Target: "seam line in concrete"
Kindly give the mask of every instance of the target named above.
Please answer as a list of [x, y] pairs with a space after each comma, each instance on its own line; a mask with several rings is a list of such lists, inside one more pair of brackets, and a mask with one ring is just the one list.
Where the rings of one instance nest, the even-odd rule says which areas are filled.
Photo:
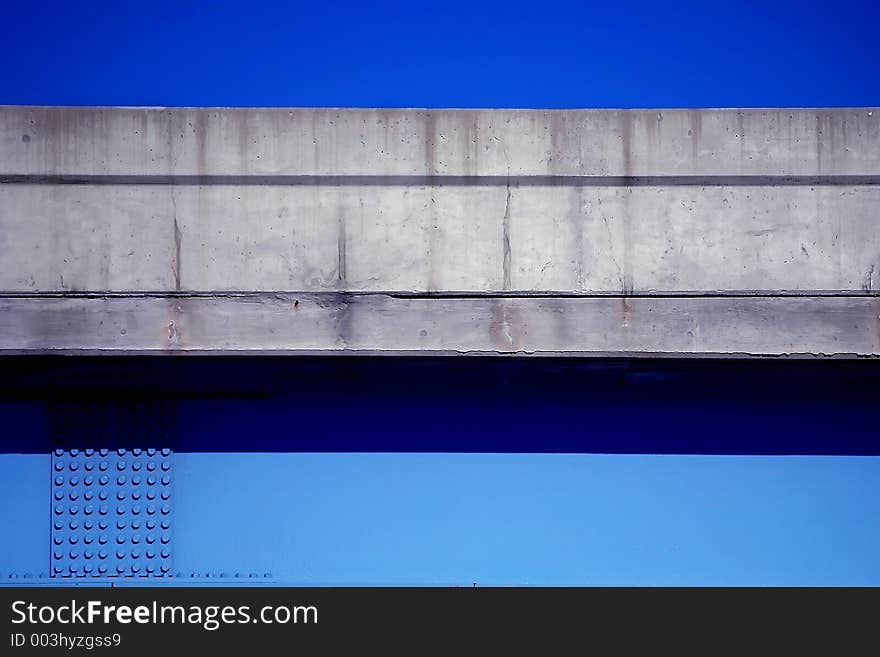
[[586, 175], [389, 175], [382, 174], [300, 175], [255, 175], [125, 174], [0, 174], [0, 184], [17, 185], [164, 185], [187, 186], [326, 186], [330, 187], [429, 186], [488, 187], [492, 186], [545, 187], [739, 187], [749, 186], [770, 187], [805, 186], [880, 186], [880, 175], [660, 175], [638, 176]]

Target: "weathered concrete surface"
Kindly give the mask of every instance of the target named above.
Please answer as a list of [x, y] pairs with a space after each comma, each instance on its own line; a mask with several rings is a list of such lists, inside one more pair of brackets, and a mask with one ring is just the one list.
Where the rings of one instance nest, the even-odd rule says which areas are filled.
[[162, 174], [235, 175], [279, 174], [334, 175], [628, 175], [858, 175], [880, 173], [880, 111], [876, 108], [809, 110], [773, 109], [735, 110], [593, 110], [581, 111], [487, 110], [274, 109], [52, 108], [0, 107], [0, 171], [7, 174], [149, 175]]
[[880, 112], [874, 110], [498, 111], [20, 108], [0, 109], [0, 291], [273, 291], [544, 292], [618, 294], [735, 291], [874, 292], [880, 277]]
[[709, 110], [595, 111], [71, 108], [0, 107], [0, 352], [65, 352], [502, 353], [599, 355], [880, 356], [880, 111], [874, 108], [819, 110]]
[[362, 353], [392, 355], [449, 354], [612, 356], [807, 357], [859, 357], [880, 355], [880, 299], [873, 297], [765, 297], [731, 298], [708, 297], [662, 298], [557, 297], [451, 298], [394, 297], [382, 294], [282, 294], [168, 297], [49, 297], [0, 299], [0, 353], [104, 353], [193, 354], [224, 353], [353, 354]]
[[814, 290], [860, 292], [880, 289], [880, 186], [798, 187], [506, 187], [312, 186], [230, 186], [100, 185], [78, 186], [0, 185], [0, 288], [9, 291], [330, 291], [550, 291], [590, 293]]

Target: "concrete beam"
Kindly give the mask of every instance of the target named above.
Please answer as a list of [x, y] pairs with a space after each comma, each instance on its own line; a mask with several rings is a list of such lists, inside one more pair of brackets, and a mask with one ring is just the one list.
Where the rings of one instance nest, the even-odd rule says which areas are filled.
[[145, 296], [16, 297], [0, 299], [0, 353], [142, 354], [253, 354], [516, 355], [732, 357], [875, 357], [880, 355], [880, 300], [876, 297], [745, 297], [623, 298], [601, 297], [397, 297], [384, 294], [326, 294], [260, 294], [163, 297]]
[[3, 353], [452, 353], [722, 356], [880, 356], [880, 113], [877, 109], [604, 111], [68, 108], [1, 107], [0, 114], [0, 348]]
[[551, 111], [259, 110], [80, 108], [0, 108], [0, 291], [263, 291], [548, 292], [587, 294], [779, 291], [873, 293], [880, 277], [880, 114], [871, 110]]

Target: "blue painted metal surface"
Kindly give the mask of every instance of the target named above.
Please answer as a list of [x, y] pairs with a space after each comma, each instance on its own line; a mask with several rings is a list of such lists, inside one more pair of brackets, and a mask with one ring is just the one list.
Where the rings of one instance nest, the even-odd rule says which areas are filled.
[[[0, 540], [0, 571], [6, 584], [214, 585], [219, 584], [453, 584], [466, 585], [687, 584], [863, 584], [880, 585], [880, 460], [877, 456], [875, 389], [880, 370], [867, 364], [741, 366], [731, 363], [681, 367], [669, 362], [650, 366], [541, 363], [317, 363], [311, 360], [198, 362], [189, 374], [169, 360], [132, 363], [109, 377], [105, 365], [66, 359], [45, 369], [31, 364], [0, 379], [4, 432], [0, 433], [0, 480], [5, 488], [0, 523], [11, 530]], [[130, 538], [145, 529], [146, 503], [161, 501], [161, 478], [149, 483], [149, 473], [173, 472], [173, 555], [164, 577], [141, 578], [150, 560]], [[83, 571], [84, 517], [85, 502], [107, 504], [108, 567], [102, 578]], [[606, 447], [725, 448], [727, 455], [576, 453], [582, 444]], [[736, 452], [770, 445], [776, 455], [740, 455]], [[499, 447], [512, 453], [455, 450], [468, 445]], [[104, 403], [57, 401], [75, 392]], [[173, 447], [167, 454], [130, 451], [151, 445]], [[410, 453], [381, 451], [388, 444], [413, 448]], [[63, 504], [61, 528], [55, 528], [55, 504]], [[783, 449], [800, 446], [810, 455], [786, 455]], [[177, 388], [157, 399], [158, 383]], [[56, 366], [77, 376], [50, 377]], [[126, 545], [121, 558], [115, 541], [121, 533]], [[40, 382], [67, 381], [64, 391]], [[61, 557], [54, 556], [56, 538], [62, 538]], [[325, 443], [327, 453], [304, 449]], [[454, 452], [427, 449], [447, 444]]]
[[169, 448], [98, 449], [58, 449], [52, 453], [52, 577], [167, 577], [172, 571], [172, 454]]

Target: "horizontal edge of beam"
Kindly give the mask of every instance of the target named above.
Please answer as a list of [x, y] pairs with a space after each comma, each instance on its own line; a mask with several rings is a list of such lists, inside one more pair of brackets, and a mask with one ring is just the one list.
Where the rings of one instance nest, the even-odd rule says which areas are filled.
[[0, 173], [0, 184], [15, 185], [77, 185], [102, 186], [118, 185], [201, 186], [229, 186], [234, 187], [257, 186], [370, 187], [633, 187], [778, 187], [801, 186], [880, 186], [880, 175], [864, 174], [798, 175], [739, 175], [733, 174], [687, 175], [543, 175], [535, 174], [489, 175], [416, 174], [410, 175], [382, 174], [243, 174], [221, 175], [213, 174], [13, 174]]
[[841, 108], [613, 109], [601, 110], [312, 108], [189, 108], [0, 106], [0, 171], [11, 174], [204, 174], [289, 173], [363, 174], [378, 171], [391, 174], [447, 173], [452, 174], [575, 174], [593, 173], [619, 175], [694, 174], [875, 174], [879, 173], [880, 111], [874, 107]]
[[412, 355], [589, 356], [595, 357], [880, 358], [880, 297], [520, 297], [410, 298], [381, 295], [256, 293], [236, 296], [160, 297], [0, 297], [0, 354], [169, 354]]

